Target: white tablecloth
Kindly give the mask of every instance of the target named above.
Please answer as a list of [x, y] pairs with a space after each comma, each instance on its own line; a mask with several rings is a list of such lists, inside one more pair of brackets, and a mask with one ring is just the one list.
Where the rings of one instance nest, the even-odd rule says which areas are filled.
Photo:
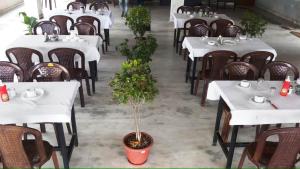
[[18, 38], [6, 48], [17, 47], [26, 47], [35, 49], [39, 51], [43, 54], [43, 57], [45, 62], [49, 61], [48, 54], [49, 51], [56, 48], [74, 48], [79, 50], [83, 52], [85, 55], [86, 68], [89, 69], [88, 62], [97, 60], [97, 64], [100, 60], [100, 54], [97, 47], [101, 47], [102, 42], [101, 38], [98, 37], [100, 36], [79, 35], [80, 38], [84, 39], [84, 42], [76, 42], [64, 41], [61, 39], [65, 39], [66, 35], [59, 35], [59, 41], [53, 42], [44, 42], [44, 36], [42, 35], [23, 35]]
[[[0, 124], [25, 123], [59, 122], [63, 123], [67, 122], [71, 122], [71, 111], [80, 83], [75, 81], [70, 82], [33, 82], [11, 83], [6, 83], [9, 88], [15, 88], [18, 96], [11, 98], [9, 102], [0, 102]], [[44, 89], [45, 93], [42, 97], [34, 101], [24, 100], [20, 98], [21, 93], [28, 89], [33, 87], [40, 88]]]
[[186, 14], [173, 13], [172, 16], [173, 16], [174, 28], [175, 29], [180, 28], [184, 28], [184, 24], [187, 20], [195, 18], [199, 18], [204, 20], [208, 22], [207, 23], [209, 26], [211, 22], [218, 19], [224, 19], [231, 20], [234, 24], [234, 21], [226, 15], [224, 14], [219, 14], [215, 15], [218, 17], [199, 17], [201, 16], [191, 17], [190, 15]]
[[[230, 125], [251, 125], [266, 124], [289, 123], [300, 123], [300, 96], [293, 94], [286, 97], [280, 96], [279, 93], [282, 85], [282, 81], [265, 81], [262, 86], [260, 90], [257, 90], [257, 82], [251, 81], [251, 88], [242, 88], [237, 86], [240, 81], [215, 81], [210, 84], [214, 89], [223, 99], [229, 107], [231, 111], [232, 117], [230, 121]], [[277, 109], [273, 108], [268, 102], [262, 103], [256, 103], [250, 100], [256, 95], [259, 95], [269, 97], [273, 104], [279, 108]], [[275, 95], [273, 96], [270, 95], [270, 87], [276, 87]]]
[[[218, 39], [215, 37], [210, 37], [206, 39], [205, 39], [201, 37], [186, 37], [183, 42], [182, 45], [184, 49], [188, 49], [189, 53], [190, 52], [189, 56], [193, 61], [195, 56], [196, 57], [203, 57], [206, 53], [217, 50], [229, 50], [234, 52], [238, 54], [239, 58], [240, 57], [250, 52], [257, 51], [266, 51], [270, 52], [274, 54], [274, 58], [276, 58], [277, 54], [276, 50], [261, 40], [256, 38], [253, 39], [241, 40], [234, 45], [228, 45], [230, 44], [216, 46], [216, 45], [210, 46], [212, 45], [208, 45], [208, 41], [215, 41]], [[224, 38], [225, 40], [228, 39], [232, 39], [230, 38]]]
[[[92, 16], [98, 18], [101, 22], [101, 29], [109, 29], [112, 27], [113, 23], [113, 19], [112, 12], [110, 11], [103, 11], [103, 13], [102, 15], [98, 14], [91, 10], [86, 10], [85, 14], [84, 12], [83, 14], [80, 10], [72, 11], [70, 15], [67, 10], [57, 9], [55, 10], [49, 11], [49, 12], [45, 14], [45, 19], [49, 20], [48, 19], [52, 16], [57, 15], [63, 15], [71, 17], [74, 21], [75, 23], [76, 21], [76, 19], [81, 16]], [[97, 26], [96, 24], [95, 26]]]

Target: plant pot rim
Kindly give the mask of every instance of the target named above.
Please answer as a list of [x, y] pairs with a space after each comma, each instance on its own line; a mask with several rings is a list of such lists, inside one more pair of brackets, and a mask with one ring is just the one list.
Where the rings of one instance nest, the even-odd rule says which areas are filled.
[[126, 148], [127, 146], [127, 148], [132, 150], [133, 151], [138, 151], [146, 149], [151, 148], [154, 142], [152, 136], [151, 138], [151, 134], [150, 136], [149, 134], [145, 132], [141, 132], [143, 136], [144, 135], [147, 135], [148, 138], [150, 138], [150, 142], [151, 142], [147, 147], [139, 149], [135, 149], [127, 145], [126, 146], [125, 140], [128, 136], [133, 135], [135, 135], [136, 132], [132, 132], [130, 133], [129, 133], [123, 137], [123, 143]]

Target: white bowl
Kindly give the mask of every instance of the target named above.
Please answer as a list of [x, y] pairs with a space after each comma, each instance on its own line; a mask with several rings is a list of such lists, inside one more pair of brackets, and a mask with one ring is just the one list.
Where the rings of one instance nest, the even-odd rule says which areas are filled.
[[239, 85], [241, 86], [239, 87], [249, 88], [250, 86], [250, 82], [246, 80], [242, 80]]
[[254, 95], [253, 101], [257, 103], [264, 103], [266, 99], [266, 97], [262, 96], [260, 96], [256, 95], [255, 97]]
[[247, 36], [245, 35], [241, 35], [239, 36], [240, 40], [246, 40], [247, 38]]
[[216, 42], [214, 41], [208, 41], [208, 45], [211, 45], [212, 46], [216, 44]]

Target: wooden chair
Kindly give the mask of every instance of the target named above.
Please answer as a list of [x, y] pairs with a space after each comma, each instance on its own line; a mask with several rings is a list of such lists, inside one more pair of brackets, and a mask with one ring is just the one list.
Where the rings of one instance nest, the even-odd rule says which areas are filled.
[[67, 6], [68, 11], [71, 6], [73, 10], [79, 10], [82, 8], [80, 7], [85, 7], [86, 5], [80, 2], [75, 2], [77, 1], [73, 2], [70, 2]]
[[229, 25], [225, 27], [222, 34], [220, 34], [224, 37], [235, 37], [238, 35], [236, 34], [241, 34], [242, 32], [242, 28], [236, 25]]
[[[297, 161], [297, 157], [300, 151], [300, 128], [282, 128], [280, 129], [276, 129], [268, 130], [262, 133], [256, 140], [256, 142], [252, 143], [245, 148], [242, 155], [239, 163], [238, 168], [242, 168], [246, 155], [250, 161], [258, 168], [295, 168], [295, 164]], [[275, 136], [278, 138], [278, 142], [267, 141], [271, 136]]]
[[[9, 125], [0, 125], [0, 142], [1, 160], [3, 164], [3, 168], [32, 168], [37, 167], [39, 168], [52, 158], [55, 168], [58, 169], [59, 167], [58, 160], [54, 148], [46, 141], [42, 140], [42, 134], [37, 130], [31, 128], [27, 128]], [[29, 134], [34, 136], [35, 140], [22, 140], [22, 138], [25, 134]]]
[[69, 35], [69, 31], [70, 29], [68, 27], [68, 21], [71, 27], [74, 23], [74, 20], [71, 18], [67, 16], [63, 15], [55, 15], [51, 17], [50, 16], [49, 20], [58, 24], [60, 28], [60, 34], [63, 35]]
[[89, 9], [91, 10], [94, 9], [94, 10], [103, 9], [109, 10], [109, 7], [107, 3], [104, 3], [94, 2], [90, 5]]
[[52, 35], [56, 33], [55, 32], [58, 34], [60, 34], [60, 27], [57, 23], [50, 21], [42, 21], [38, 23], [34, 26], [33, 30], [33, 34], [35, 35], [39, 34], [37, 32], [38, 29], [41, 29], [41, 32], [42, 34], [47, 33], [48, 35]]
[[16, 48], [11, 48], [6, 50], [6, 55], [9, 61], [13, 63], [15, 60], [16, 62], [16, 64], [20, 66], [24, 72], [24, 81], [29, 81], [31, 80], [29, 75], [28, 72], [29, 70], [34, 64], [33, 58], [36, 57], [38, 62], [40, 63], [43, 62], [43, 55], [38, 51], [34, 49], [21, 47], [14, 47]]
[[299, 72], [297, 68], [293, 65], [290, 63], [282, 61], [275, 61], [271, 63], [270, 63], [265, 66], [261, 72], [261, 77], [266, 77], [265, 75], [267, 71], [270, 73], [270, 80], [277, 80], [281, 81], [285, 80], [285, 79], [289, 72], [290, 72], [293, 74], [294, 80], [298, 79], [299, 77]]
[[270, 52], [264, 51], [256, 51], [248, 53], [241, 57], [240, 61], [246, 62], [251, 64], [255, 66], [259, 71], [259, 75], [260, 75], [263, 68], [268, 64], [272, 62], [274, 58], [274, 54]]
[[97, 34], [96, 27], [94, 25], [84, 22], [78, 22], [80, 23], [76, 23], [71, 26], [72, 31], [75, 27], [76, 31], [77, 29], [78, 35], [95, 35]]
[[231, 51], [221, 50], [217, 51], [213, 51], [208, 53], [203, 56], [202, 66], [202, 70], [198, 72], [195, 88], [195, 94], [197, 94], [199, 83], [200, 80], [204, 80], [204, 85], [202, 94], [201, 99], [201, 106], [204, 106], [206, 99], [208, 86], [211, 81], [220, 79], [220, 73], [224, 66], [233, 61], [237, 61], [237, 54]]
[[88, 23], [92, 25], [96, 25], [95, 24], [97, 25], [96, 30], [97, 28], [97, 35], [100, 36], [100, 37], [104, 43], [102, 43], [102, 51], [104, 54], [104, 48], [105, 48], [104, 44], [106, 44], [106, 52], [108, 49], [108, 41], [106, 41], [101, 33], [101, 22], [98, 18], [91, 16], [81, 16], [77, 18], [76, 21], [78, 23], [83, 22]]
[[218, 19], [216, 20], [215, 20], [210, 23], [210, 27], [211, 27], [213, 31], [212, 36], [217, 37], [223, 33], [225, 28], [230, 25], [233, 25], [233, 22], [229, 20], [225, 19]]
[[[84, 97], [82, 85], [82, 80], [84, 79], [86, 83], [86, 86], [88, 95], [91, 95], [90, 88], [89, 79], [88, 74], [85, 68], [85, 57], [84, 53], [79, 50], [70, 48], [58, 48], [48, 51], [48, 55], [50, 62], [54, 62], [54, 60], [58, 60], [58, 63], [62, 65], [67, 68], [70, 74], [71, 79], [74, 79], [79, 81], [81, 85], [80, 84], [79, 91], [80, 97], [81, 107], [85, 107]], [[77, 62], [75, 64], [75, 60], [76, 56], [79, 56], [80, 67], [78, 67]]]
[[80, 2], [85, 5], [83, 6], [86, 6], [88, 0], [75, 0], [75, 2]]
[[0, 61], [0, 80], [3, 82], [13, 82], [14, 80], [14, 75], [16, 74], [18, 77], [18, 79], [21, 83], [24, 79], [24, 75], [22, 68], [17, 65], [13, 63], [2, 61]]

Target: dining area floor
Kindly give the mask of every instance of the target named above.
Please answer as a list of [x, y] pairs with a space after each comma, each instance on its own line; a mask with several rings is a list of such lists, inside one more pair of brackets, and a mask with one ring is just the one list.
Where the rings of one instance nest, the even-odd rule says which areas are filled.
[[[157, 39], [158, 43], [158, 47], [153, 57], [153, 61], [151, 65], [153, 75], [156, 79], [158, 83], [159, 94], [153, 102], [145, 106], [142, 110], [142, 121], [141, 129], [151, 135], [154, 140], [154, 144], [147, 162], [141, 167], [162, 168], [201, 168], [205, 167], [216, 168], [223, 168], [226, 163], [226, 158], [222, 151], [221, 146], [212, 146], [213, 133], [216, 116], [218, 101], [207, 101], [205, 107], [200, 106], [200, 95], [195, 96], [190, 94], [190, 84], [185, 82], [185, 75], [186, 63], [182, 55], [178, 55], [173, 47], [173, 23], [169, 22], [169, 7], [148, 4], [151, 10], [152, 19], [151, 32]], [[86, 167], [107, 167], [111, 168], [124, 167], [139, 167], [133, 165], [128, 162], [124, 153], [122, 139], [125, 134], [133, 131], [134, 127], [130, 107], [118, 104], [112, 100], [112, 92], [109, 83], [114, 75], [119, 69], [121, 64], [126, 59], [117, 51], [117, 47], [124, 39], [132, 36], [131, 32], [125, 25], [125, 19], [121, 18], [121, 12], [118, 7], [110, 6], [113, 12], [114, 18], [114, 24], [110, 34], [111, 43], [108, 50], [105, 54], [101, 54], [101, 60], [98, 66], [98, 74], [99, 78], [96, 84], [96, 93], [92, 96], [86, 96], [85, 100], [86, 104], [85, 108], [80, 107], [80, 100], [76, 98], [75, 105], [78, 133], [79, 145], [73, 152], [69, 165], [75, 168]], [[276, 50], [278, 54], [277, 60], [290, 61], [300, 70], [300, 62], [299, 58], [300, 48], [300, 38], [289, 33], [291, 32], [280, 27], [280, 24], [273, 23], [269, 23], [266, 31], [262, 39]], [[255, 128], [252, 126], [245, 126], [239, 130], [238, 141], [252, 141], [255, 137]], [[237, 24], [239, 21], [239, 17], [246, 10], [238, 8], [234, 11], [231, 9], [221, 10], [227, 15], [234, 19]], [[43, 134], [44, 139], [48, 140], [52, 143], [56, 145], [53, 127], [49, 123], [47, 126], [47, 133]], [[233, 167], [237, 167], [243, 148], [238, 148], [235, 152], [233, 160]], [[255, 167], [246, 160], [245, 166], [250, 167]], [[52, 161], [42, 167], [52, 166]], [[6, 16], [1, 16], [0, 20], [2, 23]], [[30, 125], [30, 127], [38, 127], [38, 125]], [[61, 162], [60, 155], [58, 160]], [[3, 56], [5, 54], [0, 51]]]

